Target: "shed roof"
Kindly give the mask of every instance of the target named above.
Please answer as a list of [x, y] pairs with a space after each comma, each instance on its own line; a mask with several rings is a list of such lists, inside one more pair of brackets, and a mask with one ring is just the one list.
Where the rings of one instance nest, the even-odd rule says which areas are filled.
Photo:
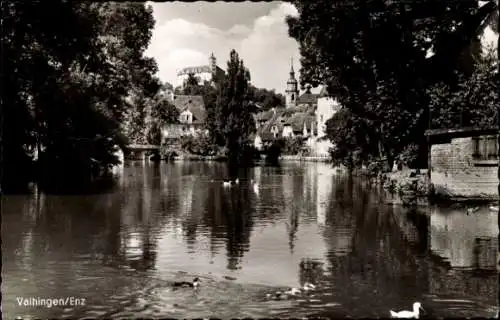
[[449, 141], [454, 138], [458, 138], [471, 137], [483, 135], [493, 135], [499, 133], [499, 127], [464, 127], [462, 128], [436, 129], [426, 130], [425, 135], [430, 138], [431, 143], [435, 143]]

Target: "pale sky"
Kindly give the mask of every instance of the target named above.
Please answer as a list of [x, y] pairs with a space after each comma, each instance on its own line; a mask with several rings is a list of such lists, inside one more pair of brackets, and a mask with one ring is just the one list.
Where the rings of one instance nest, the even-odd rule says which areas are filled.
[[169, 82], [175, 85], [177, 71], [185, 67], [208, 64], [208, 57], [212, 51], [217, 59], [217, 65], [226, 71], [230, 50], [235, 49], [250, 71], [252, 84], [261, 88], [274, 89], [278, 92], [284, 92], [290, 69], [291, 58], [293, 57], [297, 80], [299, 79], [300, 57], [297, 42], [288, 36], [288, 30], [285, 20], [286, 15], [297, 13], [295, 7], [289, 3], [277, 2], [196, 2], [191, 3], [177, 2], [150, 3], [153, 7], [156, 24], [150, 46], [145, 54], [156, 58], [159, 66], [159, 76], [161, 80]]
[[[290, 62], [292, 56], [297, 80], [299, 79], [300, 57], [297, 42], [288, 36], [288, 30], [285, 20], [285, 16], [298, 14], [296, 8], [292, 4], [281, 2], [195, 2], [191, 3], [177, 1], [160, 3], [148, 2], [153, 7], [156, 24], [150, 46], [145, 54], [157, 59], [160, 79], [175, 85], [177, 71], [188, 66], [206, 65], [211, 51], [215, 56], [219, 67], [226, 70], [230, 50], [235, 48], [251, 73], [252, 84], [260, 88], [273, 89], [283, 94], [289, 76]], [[497, 36], [488, 27], [482, 38], [484, 44], [493, 42], [497, 45]], [[320, 89], [313, 89], [314, 93]]]

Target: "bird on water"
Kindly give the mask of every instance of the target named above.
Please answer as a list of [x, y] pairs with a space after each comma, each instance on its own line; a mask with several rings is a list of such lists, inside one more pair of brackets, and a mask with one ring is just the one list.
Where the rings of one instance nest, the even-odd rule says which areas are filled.
[[420, 302], [415, 302], [413, 305], [413, 311], [409, 311], [405, 310], [403, 311], [397, 312], [390, 310], [391, 317], [394, 318], [413, 318], [418, 319], [420, 314], [420, 310], [425, 311], [422, 307]]
[[173, 284], [174, 287], [178, 287], [197, 288], [199, 285], [199, 278], [197, 277], [195, 278], [194, 278], [192, 282], [187, 281], [183, 281], [175, 282]]

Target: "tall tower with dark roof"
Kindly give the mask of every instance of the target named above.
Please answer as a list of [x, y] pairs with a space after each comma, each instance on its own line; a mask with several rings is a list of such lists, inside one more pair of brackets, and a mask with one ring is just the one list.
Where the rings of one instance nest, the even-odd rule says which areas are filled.
[[299, 94], [298, 87], [298, 83], [295, 77], [295, 73], [293, 67], [293, 57], [291, 60], [291, 65], [290, 76], [287, 82], [287, 87], [285, 92], [286, 104], [286, 108], [288, 108], [296, 106]]
[[216, 58], [215, 57], [213, 53], [212, 52], [209, 58], [209, 67], [211, 71], [213, 76], [216, 76], [217, 70]]

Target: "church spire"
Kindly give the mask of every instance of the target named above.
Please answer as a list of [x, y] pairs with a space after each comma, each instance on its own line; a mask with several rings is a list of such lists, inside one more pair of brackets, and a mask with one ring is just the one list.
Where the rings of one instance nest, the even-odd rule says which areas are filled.
[[298, 88], [298, 81], [296, 80], [294, 71], [293, 66], [293, 57], [291, 57], [291, 62], [290, 77], [287, 82], [287, 88], [285, 92], [286, 93], [285, 98], [286, 96], [286, 106], [287, 108], [292, 107], [297, 105], [298, 93], [299, 95]]

